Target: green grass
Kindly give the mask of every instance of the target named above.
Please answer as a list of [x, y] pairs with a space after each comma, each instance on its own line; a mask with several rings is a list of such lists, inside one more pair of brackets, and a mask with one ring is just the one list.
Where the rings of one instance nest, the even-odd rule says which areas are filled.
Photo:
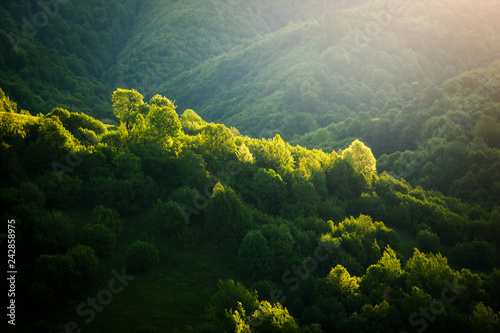
[[[87, 297], [95, 297], [100, 290], [106, 289], [111, 278], [113, 269], [121, 273], [125, 265], [125, 251], [131, 243], [140, 238], [144, 238], [146, 232], [150, 235], [154, 235], [154, 228], [148, 219], [148, 214], [145, 212], [140, 215], [123, 219], [122, 232], [113, 255], [100, 261], [100, 270], [96, 280], [85, 294], [67, 304], [63, 315], [59, 314], [57, 320], [63, 322], [76, 321], [83, 332], [133, 332], [141, 326], [150, 325], [156, 327], [162, 332], [170, 332], [176, 327], [194, 326], [204, 321], [205, 310], [211, 297], [217, 290], [218, 279], [232, 278], [232, 260], [227, 260], [228, 254], [212, 245], [204, 244], [198, 247], [175, 247], [167, 240], [160, 236], [146, 236], [146, 240], [155, 244], [160, 250], [160, 262], [151, 273], [136, 273], [126, 270], [127, 275], [137, 276], [120, 293], [114, 294], [111, 303], [105, 306], [102, 312], [96, 312], [96, 317], [91, 323], [84, 323], [88, 316], [80, 317], [75, 310], [81, 302], [86, 302]], [[78, 226], [84, 224], [90, 213], [76, 212], [70, 214]]]

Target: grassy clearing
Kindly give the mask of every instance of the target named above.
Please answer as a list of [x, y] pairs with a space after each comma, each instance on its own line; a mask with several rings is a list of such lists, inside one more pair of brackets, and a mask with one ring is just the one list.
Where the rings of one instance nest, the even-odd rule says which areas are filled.
[[[89, 316], [79, 316], [75, 310], [81, 302], [86, 302], [87, 297], [95, 298], [99, 291], [107, 288], [109, 280], [113, 278], [112, 269], [121, 273], [125, 265], [125, 253], [129, 245], [136, 240], [145, 236], [145, 231], [152, 236], [154, 229], [149, 222], [147, 213], [123, 219], [123, 232], [112, 257], [101, 260], [99, 276], [84, 296], [67, 304], [64, 316], [57, 319], [62, 322], [75, 321], [84, 332], [134, 332], [141, 326], [150, 325], [156, 327], [162, 332], [170, 332], [176, 327], [195, 326], [204, 320], [205, 309], [211, 297], [217, 290], [218, 279], [232, 278], [231, 266], [233, 260], [227, 260], [228, 255], [210, 244], [204, 244], [195, 248], [183, 248], [175, 247], [161, 237], [146, 237], [146, 240], [152, 242], [159, 248], [161, 261], [152, 273], [134, 273], [126, 270], [126, 274], [136, 276], [121, 292], [113, 295], [113, 299], [101, 312], [97, 312], [94, 320], [89, 323], [84, 322]], [[78, 225], [86, 223], [87, 213], [79, 212], [79, 217], [74, 216]]]

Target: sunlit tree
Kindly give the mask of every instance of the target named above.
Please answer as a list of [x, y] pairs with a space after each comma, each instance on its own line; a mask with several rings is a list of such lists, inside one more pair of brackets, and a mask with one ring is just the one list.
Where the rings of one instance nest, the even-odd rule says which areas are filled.
[[376, 160], [370, 148], [369, 148], [362, 142], [356, 139], [347, 149], [343, 151], [342, 156], [346, 160], [353, 165], [355, 171], [359, 173], [370, 174], [376, 172]]
[[143, 101], [144, 97], [136, 90], [130, 90], [118, 88], [114, 93], [113, 91], [112, 99], [115, 116], [122, 122], [125, 123], [126, 129], [130, 130], [135, 119], [139, 114], [147, 114], [147, 107]]

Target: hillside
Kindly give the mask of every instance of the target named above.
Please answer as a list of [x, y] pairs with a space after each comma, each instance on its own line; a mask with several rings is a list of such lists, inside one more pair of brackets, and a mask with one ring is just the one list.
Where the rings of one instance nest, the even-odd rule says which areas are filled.
[[[2, 172], [0, 206], [5, 220], [16, 225], [16, 267], [24, 273], [16, 285], [18, 326], [27, 331], [51, 332], [68, 326], [100, 332], [242, 332], [251, 332], [333, 332], [339, 330], [374, 332], [429, 327], [432, 333], [448, 329], [473, 332], [476, 327], [498, 329], [499, 263], [500, 215], [497, 209], [468, 204], [434, 191], [425, 190], [375, 170], [377, 162], [370, 149], [357, 139], [345, 150], [328, 153], [287, 144], [278, 134], [272, 139], [253, 139], [223, 125], [206, 122], [191, 109], [178, 116], [172, 101], [157, 94], [147, 103], [137, 91], [119, 89], [113, 93], [114, 110], [121, 124], [113, 130], [92, 117], [58, 108], [37, 117], [16, 114], [12, 101], [4, 95], [1, 105], [10, 105], [10, 112], [2, 112], [0, 127]], [[437, 321], [412, 321], [419, 308], [431, 307], [439, 296], [443, 300]], [[443, 289], [457, 296], [443, 298]]]
[[2, 232], [10, 269], [17, 269], [15, 318], [16, 328], [24, 332], [91, 332], [254, 333], [281, 332], [304, 333], [357, 332], [499, 332], [500, 328], [500, 8], [498, 0], [456, 1], [314, 0], [230, 0], [60, 1], [7, 0], [0, 3], [0, 215], [7, 225]]

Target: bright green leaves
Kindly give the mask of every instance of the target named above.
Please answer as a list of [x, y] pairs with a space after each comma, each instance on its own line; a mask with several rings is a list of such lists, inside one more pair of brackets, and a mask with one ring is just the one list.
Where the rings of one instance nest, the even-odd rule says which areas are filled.
[[178, 116], [175, 110], [176, 106], [172, 101], [167, 98], [160, 95], [153, 96], [150, 101], [150, 105], [144, 103], [142, 95], [135, 90], [117, 89], [113, 94], [112, 99], [116, 117], [124, 124], [127, 131], [131, 131], [133, 140], [145, 143], [149, 146], [162, 149], [172, 147], [174, 140], [182, 135], [182, 126]]
[[207, 124], [202, 133], [201, 143], [201, 147], [206, 154], [212, 155], [212, 158], [216, 161], [226, 161], [230, 157], [234, 156], [237, 150], [234, 136], [229, 129], [225, 126], [221, 124], [215, 124], [211, 123]]
[[136, 122], [140, 115], [147, 112], [147, 108], [143, 100], [143, 96], [139, 92], [135, 90], [128, 90], [119, 88], [113, 93], [112, 98], [113, 106], [115, 115], [121, 122], [125, 123], [127, 130], [133, 129], [133, 124]]
[[182, 126], [175, 109], [169, 106], [160, 106], [152, 104], [149, 112], [145, 119], [146, 123], [146, 131], [144, 135], [147, 140], [156, 146], [164, 147], [172, 144], [172, 140], [180, 136], [182, 132], [181, 130]]
[[331, 271], [328, 275], [327, 278], [328, 285], [335, 296], [346, 295], [357, 295], [359, 288], [359, 278], [354, 276], [350, 275], [346, 268], [341, 265], [337, 265], [334, 269], [333, 267]]
[[372, 153], [371, 149], [367, 147], [364, 143], [356, 139], [347, 149], [342, 152], [342, 158], [346, 160], [353, 166], [354, 170], [358, 173], [371, 174], [376, 172], [376, 160]]

